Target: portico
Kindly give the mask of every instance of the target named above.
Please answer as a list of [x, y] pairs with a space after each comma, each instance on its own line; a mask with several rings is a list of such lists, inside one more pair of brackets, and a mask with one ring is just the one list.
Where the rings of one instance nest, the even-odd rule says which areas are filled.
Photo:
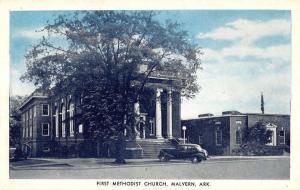
[[[181, 118], [174, 118], [173, 113], [173, 104], [177, 104], [180, 102], [174, 102], [173, 99], [174, 94], [171, 88], [155, 88], [155, 111], [154, 115], [149, 115], [146, 113], [140, 112], [140, 103], [135, 103], [135, 110], [137, 123], [136, 132], [136, 140], [149, 138], [156, 139], [173, 139], [173, 120], [178, 120]], [[179, 112], [177, 105], [177, 110], [174, 112]], [[177, 113], [178, 116], [181, 113]]]
[[[156, 90], [156, 111], [155, 116], [156, 120], [156, 138], [158, 139], [162, 139], [162, 118], [161, 101], [162, 96], [161, 95], [164, 89], [158, 88]], [[172, 99], [172, 92], [169, 88], [167, 91], [167, 119], [166, 117], [167, 123], [167, 138], [170, 139], [172, 138]]]

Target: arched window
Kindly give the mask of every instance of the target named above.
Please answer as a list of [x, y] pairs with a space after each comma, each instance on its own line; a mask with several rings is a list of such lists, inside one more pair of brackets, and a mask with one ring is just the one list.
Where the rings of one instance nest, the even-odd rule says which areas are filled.
[[58, 107], [55, 107], [55, 136], [58, 137], [59, 137], [59, 112]]
[[70, 116], [69, 123], [70, 137], [73, 137], [74, 135], [74, 117], [73, 119], [75, 111], [74, 107], [74, 103], [70, 101], [69, 106], [69, 112]]
[[64, 104], [63, 103], [61, 107], [61, 111], [62, 125], [62, 137], [65, 137], [66, 133], [65, 124], [66, 114], [65, 113], [66, 109]]

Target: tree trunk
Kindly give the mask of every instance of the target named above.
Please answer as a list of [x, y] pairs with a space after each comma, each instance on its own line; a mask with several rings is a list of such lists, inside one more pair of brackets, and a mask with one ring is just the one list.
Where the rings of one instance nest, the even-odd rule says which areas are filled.
[[118, 164], [126, 164], [125, 157], [126, 143], [124, 133], [121, 131], [120, 131], [117, 138], [116, 145], [116, 158], [115, 163]]

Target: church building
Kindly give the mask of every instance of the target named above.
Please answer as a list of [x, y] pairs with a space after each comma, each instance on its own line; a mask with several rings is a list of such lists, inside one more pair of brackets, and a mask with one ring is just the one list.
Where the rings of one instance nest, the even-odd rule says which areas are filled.
[[[62, 157], [89, 157], [112, 156], [114, 151], [112, 142], [100, 142], [94, 139], [90, 139], [86, 134], [86, 126], [80, 122], [75, 113], [79, 111], [76, 105], [81, 103], [81, 97], [77, 94], [65, 94], [64, 92], [57, 94], [35, 91], [24, 101], [20, 108], [22, 121], [21, 138], [22, 149], [32, 157], [44, 157], [49, 156]], [[127, 145], [126, 154], [128, 158], [151, 158], [156, 157], [161, 148], [173, 147], [173, 141], [181, 137], [181, 106], [181, 97], [180, 90], [176, 84], [181, 84], [182, 78], [173, 73], [165, 71], [156, 72], [154, 71], [150, 77], [146, 88], [151, 88], [155, 91], [152, 104], [144, 106], [137, 103], [134, 105], [136, 111], [138, 124], [135, 128], [136, 132], [136, 136], [135, 140], [128, 140]]]

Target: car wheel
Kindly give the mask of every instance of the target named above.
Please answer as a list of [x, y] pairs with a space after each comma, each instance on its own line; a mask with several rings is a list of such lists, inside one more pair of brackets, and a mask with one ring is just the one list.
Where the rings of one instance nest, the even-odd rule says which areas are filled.
[[159, 160], [162, 161], [164, 161], [164, 156], [159, 156]]
[[192, 158], [192, 163], [197, 163], [201, 162], [201, 158], [199, 158], [195, 156], [195, 157]]
[[160, 156], [159, 155], [159, 160], [162, 161], [169, 161], [169, 157], [164, 155]]

